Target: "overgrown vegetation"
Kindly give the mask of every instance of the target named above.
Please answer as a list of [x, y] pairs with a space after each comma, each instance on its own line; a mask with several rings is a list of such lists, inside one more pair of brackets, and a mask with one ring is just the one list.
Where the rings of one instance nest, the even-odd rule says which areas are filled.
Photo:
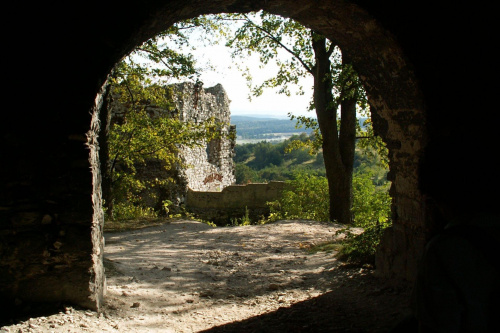
[[[375, 253], [384, 229], [391, 225], [390, 214], [390, 206], [391, 200], [387, 190], [387, 185], [381, 186], [375, 186], [370, 173], [355, 173], [354, 178], [353, 191], [354, 195], [352, 213], [354, 217], [352, 226], [347, 226], [339, 232], [347, 234], [341, 242], [342, 247], [335, 243], [323, 244], [314, 250], [339, 250], [339, 258], [352, 263], [367, 263], [374, 264]], [[328, 221], [328, 201], [325, 194], [328, 190], [328, 184], [325, 177], [298, 173], [294, 179], [287, 181], [287, 187], [280, 199], [269, 203], [271, 211], [268, 221], [273, 221], [284, 219], [308, 219], [320, 221]], [[361, 234], [352, 232], [353, 226], [365, 229]]]
[[384, 229], [391, 225], [391, 199], [388, 192], [388, 183], [377, 186], [371, 173], [356, 173], [353, 178], [353, 191], [354, 197], [353, 204], [354, 226], [363, 228], [365, 230], [360, 234], [353, 233], [348, 229], [344, 230], [347, 234], [338, 257], [343, 260], [354, 263], [367, 263], [374, 264], [376, 250], [382, 236]]
[[[195, 77], [198, 70], [191, 55], [180, 53], [171, 48], [171, 44], [186, 45], [188, 39], [186, 34], [193, 28], [203, 26], [207, 21], [200, 18], [178, 23], [166, 31], [140, 45], [125, 59], [116, 65], [111, 76], [110, 100], [117, 100], [123, 109], [119, 117], [112, 118], [105, 153], [106, 157], [103, 184], [103, 192], [107, 217], [111, 220], [135, 219], [144, 217], [153, 218], [161, 214], [168, 215], [171, 202], [166, 198], [157, 198], [153, 192], [149, 191], [148, 195], [152, 201], [161, 202], [154, 207], [146, 203], [145, 190], [153, 188], [166, 188], [176, 182], [175, 172], [178, 167], [183, 166], [178, 154], [180, 146], [191, 147], [200, 146], [209, 141], [220, 137], [219, 125], [212, 118], [201, 123], [185, 122], [169, 113], [174, 107], [172, 100], [173, 91], [167, 85], [172, 78], [187, 79]], [[163, 171], [162, 176], [152, 180], [141, 177], [139, 171], [146, 166], [154, 165]], [[160, 115], [150, 115], [153, 110], [161, 110]], [[169, 40], [170, 44], [161, 43], [165, 39]], [[111, 107], [117, 104], [109, 103]]]
[[[339, 252], [341, 258], [353, 262], [371, 262], [383, 230], [390, 225], [390, 198], [388, 194], [386, 149], [380, 139], [374, 136], [370, 124], [369, 109], [363, 89], [353, 68], [342, 62], [341, 52], [334, 43], [288, 19], [284, 19], [261, 12], [259, 24], [246, 15], [231, 18], [245, 23], [234, 35], [227, 35], [219, 23], [229, 19], [220, 16], [208, 17], [182, 22], [136, 49], [135, 56], [142, 56], [157, 64], [165, 65], [163, 69], [145, 67], [130, 57], [118, 65], [113, 72], [112, 91], [128, 109], [123, 118], [112, 126], [109, 139], [107, 179], [109, 190], [105, 197], [108, 217], [117, 220], [144, 218], [152, 220], [162, 211], [167, 214], [171, 203], [167, 199], [160, 209], [148, 207], [142, 194], [144, 189], [164, 185], [174, 180], [169, 176], [144, 183], [138, 176], [137, 167], [158, 160], [163, 169], [172, 170], [180, 161], [176, 156], [178, 144], [190, 146], [214, 138], [216, 125], [212, 122], [196, 125], [181, 122], [177, 119], [166, 117], [148, 117], [147, 108], [152, 106], [168, 109], [172, 107], [166, 90], [163, 78], [194, 78], [197, 73], [194, 60], [188, 55], [180, 54], [158, 42], [165, 37], [179, 45], [187, 45], [186, 32], [195, 27], [218, 29], [219, 35], [230, 39], [226, 45], [234, 48], [234, 55], [252, 51], [259, 53], [264, 64], [275, 58], [276, 49], [283, 47], [282, 41], [289, 39], [299, 43], [290, 61], [278, 62], [280, 68], [277, 75], [252, 88], [255, 96], [261, 95], [263, 89], [269, 87], [280, 88], [280, 93], [289, 94], [291, 86], [297, 83], [298, 77], [312, 73], [315, 81], [315, 99], [311, 104], [311, 110], [316, 109], [318, 119], [291, 116], [291, 120], [297, 120], [296, 128], [304, 127], [310, 135], [302, 134], [278, 144], [266, 142], [236, 146], [236, 178], [238, 183], [263, 182], [274, 180], [285, 180], [288, 186], [280, 199], [269, 204], [271, 215], [263, 223], [280, 219], [306, 219], [329, 221], [332, 217], [353, 227], [361, 227], [365, 231], [359, 235], [351, 232], [350, 227], [343, 230], [347, 235]], [[247, 225], [252, 223], [247, 215], [232, 221], [232, 225]], [[362, 129], [355, 117], [359, 112], [367, 119]], [[332, 201], [343, 207], [339, 212], [332, 211]], [[341, 156], [342, 163], [332, 168], [335, 156]], [[329, 175], [325, 168], [325, 155], [329, 161]], [[339, 175], [333, 176], [332, 170], [345, 170]], [[315, 63], [320, 55], [325, 57], [323, 63]], [[323, 248], [336, 248], [336, 245], [323, 244]], [[284, 39], [275, 37], [288, 33], [292, 34]], [[324, 69], [320, 75], [315, 72], [318, 66]], [[360, 134], [365, 140], [355, 140]], [[324, 101], [317, 96], [328, 96]], [[342, 113], [342, 119], [337, 118], [337, 113]], [[351, 207], [346, 216], [346, 207]]]
[[[265, 221], [257, 221], [253, 223], [264, 223], [284, 219], [308, 219], [322, 221], [329, 221], [328, 184], [325, 175], [321, 152], [313, 154], [306, 148], [296, 143], [314, 139], [302, 133], [278, 144], [267, 142], [252, 144], [236, 145], [236, 177], [240, 183], [259, 182], [265, 182], [273, 180], [281, 180], [286, 182], [286, 189], [280, 199], [269, 203], [270, 215]], [[339, 251], [339, 258], [352, 263], [374, 263], [374, 255], [384, 229], [391, 225], [390, 208], [391, 201], [388, 191], [390, 185], [386, 178], [387, 174], [387, 156], [380, 156], [380, 150], [376, 150], [371, 146], [362, 144], [363, 140], [358, 140], [359, 144], [356, 150], [354, 165], [353, 186], [353, 204], [352, 208], [353, 224], [341, 230], [346, 236], [341, 242], [317, 245], [312, 251], [330, 251], [334, 249]], [[275, 160], [282, 161], [278, 165], [260, 162], [270, 160], [265, 155], [272, 155]], [[353, 232], [353, 228], [363, 228], [364, 232], [360, 234]], [[255, 154], [265, 154], [256, 161]], [[288, 149], [295, 146], [299, 149]], [[281, 154], [280, 158], [273, 156]]]
[[294, 179], [286, 182], [287, 186], [279, 200], [268, 203], [271, 211], [269, 220], [274, 221], [282, 219], [307, 219], [319, 221], [329, 221], [329, 213], [328, 188], [328, 184], [326, 178], [304, 173], [296, 173]]
[[[307, 141], [314, 140], [314, 134], [309, 135], [303, 134], [293, 136], [288, 139], [278, 143], [273, 143], [265, 141], [249, 144], [239, 144], [235, 146], [235, 155], [234, 160], [236, 164], [236, 183], [240, 184], [290, 180], [294, 179], [296, 172], [301, 172], [318, 176], [325, 176], [325, 171], [323, 159], [323, 154], [321, 150], [316, 152], [301, 144]], [[376, 186], [381, 186], [386, 183], [387, 167], [386, 157], [380, 155], [384, 152], [374, 150], [372, 147], [361, 145], [365, 140], [358, 140], [358, 146], [355, 151], [354, 162], [354, 168], [355, 172], [370, 173]]]

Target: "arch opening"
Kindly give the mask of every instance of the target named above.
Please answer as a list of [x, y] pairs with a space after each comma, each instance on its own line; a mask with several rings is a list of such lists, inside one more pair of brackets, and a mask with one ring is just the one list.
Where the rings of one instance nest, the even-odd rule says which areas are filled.
[[[358, 72], [365, 86], [370, 102], [375, 131], [384, 139], [389, 149], [392, 187], [391, 194], [394, 199], [393, 211], [396, 224], [392, 232], [398, 234], [397, 238], [409, 239], [403, 235], [411, 230], [415, 236], [410, 243], [402, 245], [401, 253], [406, 253], [397, 258], [393, 255], [398, 251], [380, 249], [381, 256], [378, 264], [381, 274], [403, 277], [411, 280], [416, 268], [416, 258], [423, 245], [424, 213], [423, 205], [418, 187], [417, 169], [422, 148], [425, 144], [424, 111], [423, 101], [416, 80], [413, 76], [411, 67], [393, 37], [384, 30], [370, 15], [357, 5], [345, 3], [335, 4], [325, 3], [313, 8], [305, 2], [290, 4], [268, 4], [264, 3], [226, 6], [213, 4], [200, 8], [182, 7], [177, 9], [182, 15], [167, 9], [157, 11], [149, 21], [149, 28], [134, 36], [136, 45], [159, 32], [180, 19], [192, 18], [202, 14], [222, 12], [241, 12], [256, 11], [262, 9], [274, 14], [292, 18], [307, 26], [316, 30], [338, 43]], [[405, 262], [395, 270], [394, 263]], [[413, 252], [406, 254], [407, 249]]]
[[[88, 130], [87, 106], [94, 102], [91, 128], [84, 139], [89, 147], [92, 172], [91, 179], [88, 174], [87, 151], [78, 146], [74, 155], [54, 157], [69, 162], [65, 173], [72, 175], [68, 178], [58, 177], [69, 187], [73, 186], [79, 189], [55, 189], [53, 196], [71, 194], [79, 209], [59, 208], [58, 217], [64, 225], [69, 220], [79, 222], [76, 231], [69, 227], [65, 229], [67, 233], [82, 235], [75, 243], [83, 245], [51, 252], [68, 260], [66, 266], [76, 279], [61, 284], [64, 274], [53, 275], [45, 269], [34, 271], [22, 278], [13, 273], [2, 287], [2, 292], [13, 305], [19, 297], [25, 302], [43, 300], [50, 293], [55, 301], [68, 301], [93, 309], [101, 309], [104, 290], [104, 277], [102, 269], [103, 242], [102, 233], [103, 225], [99, 149], [102, 143], [98, 142], [104, 115], [99, 113], [103, 108], [103, 98], [107, 85], [103, 84], [112, 66], [137, 45], [179, 20], [210, 13], [256, 11], [262, 9], [274, 14], [292, 18], [320, 32], [339, 43], [361, 76], [369, 96], [376, 131], [384, 138], [390, 150], [393, 209], [395, 225], [391, 234], [387, 234], [386, 247], [382, 247], [377, 268], [381, 275], [411, 278], [416, 270], [416, 259], [422, 248], [425, 235], [420, 230], [425, 228], [425, 211], [417, 182], [417, 166], [425, 139], [424, 108], [418, 87], [409, 64], [394, 38], [365, 11], [355, 4], [344, 2], [319, 1], [312, 6], [310, 1], [281, 1], [272, 3], [267, 1], [236, 1], [222, 0], [201, 5], [195, 1], [171, 1], [161, 4], [156, 2], [145, 4], [135, 14], [142, 19], [130, 25], [130, 16], [125, 15], [114, 18], [123, 31], [111, 30], [109, 37], [94, 43], [92, 51], [104, 55], [98, 61], [92, 58], [94, 67], [80, 79], [89, 84], [90, 88], [79, 95], [82, 100], [80, 113], [68, 115], [63, 112], [55, 112], [52, 118], [42, 122], [48, 129], [55, 128], [51, 121], [68, 124], [58, 138], [54, 133], [54, 142], [60, 139], [62, 143], [53, 147], [63, 147], [64, 152], [82, 142], [81, 128]], [[54, 246], [53, 238], [63, 237], [58, 230], [47, 231], [49, 246]], [[36, 280], [41, 284], [39, 290], [27, 288], [21, 294], [20, 289]], [[33, 261], [44, 262], [43, 253], [33, 255]], [[25, 263], [9, 264], [14, 269], [28, 267]], [[43, 156], [43, 151], [36, 154], [44, 161], [51, 159], [53, 155]], [[29, 226], [33, 215], [25, 215]], [[67, 296], [75, 289], [74, 297]], [[38, 127], [34, 119], [33, 128]], [[78, 186], [86, 182], [87, 186]], [[76, 261], [82, 265], [73, 265]]]
[[[393, 207], [396, 226], [386, 238], [400, 237], [407, 239], [404, 235], [409, 227], [415, 235], [415, 229], [423, 228], [422, 204], [417, 182], [417, 169], [421, 147], [425, 144], [424, 129], [424, 111], [423, 104], [416, 81], [413, 77], [409, 65], [393, 39], [362, 9], [351, 4], [333, 8], [331, 4], [325, 4], [325, 8], [311, 8], [302, 4], [295, 4], [290, 7], [271, 7], [261, 6], [254, 8], [236, 8], [233, 12], [246, 12], [250, 10], [263, 9], [272, 13], [292, 18], [322, 33], [329, 38], [338, 42], [358, 72], [365, 85], [372, 109], [372, 116], [376, 132], [387, 142], [390, 153], [392, 190], [391, 195], [396, 199]], [[378, 261], [378, 268], [381, 275], [411, 279], [416, 269], [416, 258], [423, 245], [423, 235], [419, 239], [418, 233], [412, 244], [404, 244], [402, 254], [395, 258], [393, 249], [382, 247]], [[169, 23], [175, 22], [170, 11], [159, 12], [156, 15], [150, 28], [141, 32], [140, 41], [167, 27]], [[181, 18], [190, 18], [207, 13], [218, 13], [220, 9], [208, 8], [203, 10], [185, 10]], [[396, 261], [403, 261], [402, 266], [394, 267]], [[334, 10], [338, 10], [335, 15], [330, 15]]]

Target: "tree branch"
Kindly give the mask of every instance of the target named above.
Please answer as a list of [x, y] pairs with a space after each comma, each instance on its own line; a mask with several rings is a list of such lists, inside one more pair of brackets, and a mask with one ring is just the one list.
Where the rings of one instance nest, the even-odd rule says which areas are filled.
[[259, 30], [265, 33], [268, 38], [270, 39], [289, 53], [301, 63], [310, 74], [313, 74], [312, 68], [300, 57], [292, 50], [290, 49], [268, 31], [262, 27], [256, 24], [245, 15], [247, 22]]
[[139, 47], [137, 49], [147, 53], [149, 53], [155, 56], [159, 57], [160, 60], [167, 68], [173, 72], [175, 72], [175, 69], [169, 65], [169, 64], [164, 61], [163, 57], [162, 57], [157, 53], [154, 52], [150, 50]]

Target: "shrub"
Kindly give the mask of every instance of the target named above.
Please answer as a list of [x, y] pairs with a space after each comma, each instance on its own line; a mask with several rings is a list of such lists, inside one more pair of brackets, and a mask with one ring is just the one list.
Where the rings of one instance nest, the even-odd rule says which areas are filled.
[[328, 184], [326, 178], [302, 173], [297, 173], [293, 180], [286, 181], [286, 187], [283, 191], [282, 196], [279, 200], [268, 203], [270, 210], [270, 215], [269, 220], [274, 221], [280, 219], [308, 219], [322, 221], [329, 221], [329, 209]]
[[157, 217], [158, 214], [151, 207], [137, 206], [132, 204], [128, 202], [118, 202], [114, 207], [112, 218], [112, 220], [128, 220], [146, 217]]
[[362, 234], [354, 234], [348, 229], [343, 230], [347, 233], [342, 249], [339, 251], [338, 258], [351, 263], [365, 264], [366, 263], [374, 265], [376, 249], [382, 236], [384, 229], [391, 225], [390, 214], [390, 209], [391, 199], [387, 190], [387, 186], [378, 189], [374, 184], [370, 173], [362, 174], [358, 173], [353, 176], [353, 206], [352, 210], [354, 218], [353, 226], [365, 229]]
[[[356, 173], [353, 177], [353, 204], [352, 211], [354, 218], [353, 224], [339, 231], [347, 235], [342, 242], [342, 246], [338, 254], [338, 258], [347, 262], [361, 264], [374, 264], [375, 252], [385, 228], [391, 225], [390, 214], [391, 199], [388, 193], [388, 184], [382, 187], [375, 186], [370, 173]], [[328, 184], [326, 178], [307, 174], [297, 173], [292, 181], [286, 181], [286, 187], [280, 199], [269, 203], [270, 211], [269, 221], [275, 221], [281, 219], [309, 219], [321, 221], [329, 221], [329, 215]], [[360, 227], [364, 230], [361, 234], [353, 233], [350, 227]]]

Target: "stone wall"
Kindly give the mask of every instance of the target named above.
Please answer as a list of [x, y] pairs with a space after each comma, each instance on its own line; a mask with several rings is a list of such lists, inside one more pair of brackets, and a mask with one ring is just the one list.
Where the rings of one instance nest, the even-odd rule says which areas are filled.
[[231, 134], [235, 134], [235, 127], [230, 126], [230, 101], [222, 85], [218, 84], [213, 87], [204, 89], [190, 82], [174, 85], [174, 99], [180, 119], [184, 121], [190, 121], [196, 123], [201, 123], [212, 117], [218, 122], [226, 124], [220, 128], [221, 133], [225, 135], [223, 138], [205, 142], [203, 146], [190, 148], [185, 146], [181, 150], [181, 157], [189, 167], [181, 171], [181, 176], [186, 179], [187, 187], [195, 191], [220, 191], [225, 187], [235, 182], [235, 173], [233, 160], [235, 140], [231, 138]]
[[196, 217], [213, 222], [219, 225], [225, 225], [231, 222], [231, 219], [244, 217], [247, 210], [251, 219], [255, 221], [261, 217], [269, 215], [269, 209], [266, 202], [278, 200], [285, 185], [284, 182], [273, 181], [268, 183], [258, 183], [243, 185], [234, 185], [226, 187], [221, 192], [205, 192], [188, 190], [186, 201], [186, 207], [190, 212], [194, 213]]
[[[186, 194], [189, 189], [196, 191], [220, 191], [225, 187], [235, 182], [235, 173], [233, 160], [235, 140], [235, 127], [230, 125], [230, 101], [222, 85], [218, 84], [213, 87], [204, 89], [201, 83], [184, 82], [169, 86], [172, 90], [172, 97], [175, 108], [171, 110], [164, 109], [153, 106], [147, 106], [146, 111], [152, 117], [168, 116], [178, 118], [182, 121], [200, 124], [211, 118], [222, 125], [218, 128], [223, 137], [207, 142], [203, 141], [200, 146], [190, 147], [180, 145], [179, 156], [185, 166], [170, 170], [165, 169], [161, 161], [155, 160], [150, 160], [145, 167], [138, 167], [137, 176], [142, 180], [148, 180], [172, 178], [176, 181], [174, 184], [145, 189], [141, 195], [146, 205], [157, 209], [161, 208], [163, 199], [172, 201], [174, 210], [184, 203]], [[126, 111], [123, 105], [118, 104], [116, 97], [112, 107], [112, 121], [118, 121]]]

